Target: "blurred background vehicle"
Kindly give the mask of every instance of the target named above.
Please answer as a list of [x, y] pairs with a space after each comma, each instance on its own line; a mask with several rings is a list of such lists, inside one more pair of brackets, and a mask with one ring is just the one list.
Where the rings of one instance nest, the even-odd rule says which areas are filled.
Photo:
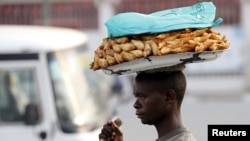
[[114, 112], [110, 108], [107, 102], [107, 95], [101, 86], [100, 77], [95, 73], [89, 69], [88, 54], [86, 45], [88, 41], [88, 36], [83, 32], [66, 28], [62, 28], [39, 26], [25, 25], [1, 25], [0, 28], [0, 112], [0, 132], [1, 140], [6, 141], [24, 140], [29, 141], [38, 141], [42, 140], [59, 141], [91, 141], [98, 140], [98, 133], [103, 124], [114, 116]]

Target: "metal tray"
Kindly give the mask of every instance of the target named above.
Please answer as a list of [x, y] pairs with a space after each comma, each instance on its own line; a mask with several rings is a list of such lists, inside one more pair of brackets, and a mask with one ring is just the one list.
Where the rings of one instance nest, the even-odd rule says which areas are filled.
[[105, 74], [112, 75], [118, 75], [129, 74], [144, 71], [156, 69], [169, 67], [174, 66], [181, 64], [196, 63], [210, 61], [214, 60], [219, 57], [221, 56], [221, 54], [226, 50], [215, 50], [217, 51], [212, 51], [194, 52], [190, 52], [173, 54], [169, 54], [161, 56], [150, 56], [145, 58], [141, 58], [131, 61], [130, 61], [115, 65], [102, 69]]

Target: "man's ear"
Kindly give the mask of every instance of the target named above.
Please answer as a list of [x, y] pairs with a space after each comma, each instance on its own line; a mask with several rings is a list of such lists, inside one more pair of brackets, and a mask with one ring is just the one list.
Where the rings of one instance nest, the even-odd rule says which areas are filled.
[[164, 91], [164, 96], [166, 101], [169, 102], [173, 102], [175, 99], [175, 95], [176, 97], [175, 91], [172, 89], [168, 89]]

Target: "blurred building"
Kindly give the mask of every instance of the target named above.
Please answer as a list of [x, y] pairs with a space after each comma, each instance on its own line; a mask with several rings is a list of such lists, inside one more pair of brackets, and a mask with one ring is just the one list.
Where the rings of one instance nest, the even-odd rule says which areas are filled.
[[94, 4], [91, 0], [20, 0], [0, 0], [0, 24], [11, 24], [34, 25], [42, 25], [46, 24], [54, 26], [64, 27], [68, 27], [78, 29], [97, 29], [97, 9]]
[[[0, 0], [0, 24], [13, 24], [36, 25], [43, 25], [45, 20], [50, 20], [50, 25], [55, 26], [67, 27], [79, 29], [98, 29], [98, 3], [103, 3], [102, 0], [20, 0]], [[192, 5], [198, 2], [200, 2], [203, 0], [187, 0], [183, 1], [169, 0], [159, 0], [155, 1], [149, 0], [118, 0], [118, 2], [113, 1], [109, 0], [103, 0], [112, 5], [114, 9], [114, 14], [131, 11], [148, 14], [157, 11], [178, 7]], [[217, 8], [217, 17], [223, 17], [224, 20], [223, 25], [240, 24], [240, 0], [215, 0], [213, 1]]]
[[[118, 13], [125, 12], [137, 12], [147, 14], [158, 11], [168, 9], [185, 6], [189, 6], [199, 2], [208, 1], [206, 0], [187, 0], [183, 1], [171, 0], [21, 0], [0, 0], [0, 24], [13, 24], [36, 25], [47, 25], [63, 27], [68, 27], [83, 30], [89, 34], [90, 38], [89, 46], [92, 53], [106, 36], [106, 29], [104, 25], [105, 21], [112, 16]], [[199, 86], [200, 82], [204, 82], [207, 81], [210, 86], [211, 81], [215, 86], [208, 89], [216, 90], [227, 89], [232, 92], [230, 88], [235, 88], [236, 91], [241, 91], [247, 88], [250, 89], [250, 80], [248, 71], [249, 65], [247, 57], [246, 58], [248, 50], [246, 47], [245, 26], [241, 26], [246, 22], [242, 23], [245, 14], [242, 11], [242, 7], [250, 0], [213, 0], [213, 2], [216, 6], [217, 9], [216, 14], [216, 18], [221, 17], [224, 19], [223, 23], [215, 28], [223, 34], [226, 35], [230, 43], [231, 49], [223, 53], [223, 55], [218, 60], [200, 64], [187, 65], [186, 74], [192, 78], [188, 79], [191, 81], [190, 91], [194, 88], [200, 87], [203, 92], [207, 84], [204, 86]], [[226, 85], [226, 87], [222, 87], [222, 85]], [[209, 80], [209, 79], [214, 78], [216, 79]], [[221, 82], [216, 80], [222, 80]]]
[[[131, 11], [148, 14], [157, 11], [174, 8], [177, 7], [189, 6], [199, 2], [206, 1], [208, 0], [187, 0], [183, 1], [169, 0], [158, 0], [154, 1], [150, 0], [122, 0], [115, 8], [117, 13]], [[239, 24], [240, 22], [240, 1], [238, 0], [213, 0], [213, 3], [216, 5], [217, 9], [217, 17], [223, 17], [224, 21], [223, 24], [226, 25], [235, 24]]]

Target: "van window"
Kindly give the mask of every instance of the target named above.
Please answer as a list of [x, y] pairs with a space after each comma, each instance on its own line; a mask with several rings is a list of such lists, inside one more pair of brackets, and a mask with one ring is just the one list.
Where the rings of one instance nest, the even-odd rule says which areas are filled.
[[101, 90], [98, 81], [98, 77], [95, 77], [95, 72], [88, 71], [90, 66], [84, 66], [82, 60], [82, 55], [81, 50], [77, 49], [69, 49], [65, 50], [48, 54], [48, 67], [50, 72], [51, 80], [52, 85], [54, 94], [57, 113], [61, 128], [65, 133], [72, 133], [89, 130], [87, 131], [93, 130], [101, 125], [105, 121], [106, 123], [107, 117], [108, 105], [104, 96], [106, 95]]
[[24, 122], [23, 115], [24, 117], [25, 110], [27, 105], [32, 103], [33, 104], [38, 104], [38, 99], [37, 88], [34, 70], [32, 69], [22, 69], [18, 70], [16, 67], [15, 69], [5, 70], [0, 70], [0, 123], [17, 122]]

